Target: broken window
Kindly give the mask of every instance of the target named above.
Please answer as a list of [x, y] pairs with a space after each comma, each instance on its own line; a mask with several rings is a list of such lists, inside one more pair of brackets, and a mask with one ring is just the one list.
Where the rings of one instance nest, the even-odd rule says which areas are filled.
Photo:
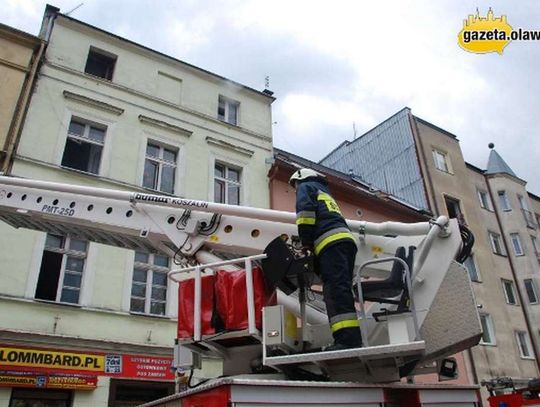
[[105, 51], [90, 47], [85, 68], [85, 73], [93, 75], [108, 80], [112, 80], [114, 70], [117, 58], [116, 55], [109, 53]]
[[241, 181], [241, 170], [221, 163], [215, 162], [214, 181], [214, 202], [236, 205], [240, 205]]
[[105, 137], [106, 127], [87, 123], [79, 119], [72, 118], [68, 130], [68, 134], [61, 164], [62, 166], [98, 175], [100, 166]]
[[218, 105], [218, 119], [222, 121], [226, 122], [230, 124], [236, 125], [238, 124], [238, 120], [239, 102], [226, 98], [222, 96], [219, 96]]
[[446, 196], [445, 197], [445, 202], [449, 218], [457, 218], [458, 222], [461, 224], [466, 224], [465, 219], [461, 209], [460, 202], [459, 200]]
[[177, 152], [170, 148], [163, 147], [149, 142], [147, 145], [143, 179], [143, 185], [144, 187], [168, 193], [174, 193], [174, 189], [176, 166]]
[[166, 311], [167, 285], [167, 274], [170, 270], [170, 263], [168, 257], [161, 255], [136, 251], [132, 281], [131, 302], [130, 309], [132, 312], [156, 315], [165, 315]]
[[35, 295], [35, 298], [45, 300], [77, 304], [79, 303], [82, 278], [87, 252], [87, 242], [76, 238], [47, 234]]

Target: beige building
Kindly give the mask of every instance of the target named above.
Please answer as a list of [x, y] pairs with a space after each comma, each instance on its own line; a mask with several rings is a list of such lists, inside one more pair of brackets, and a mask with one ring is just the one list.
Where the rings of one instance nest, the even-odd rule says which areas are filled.
[[[124, 190], [154, 192], [209, 201], [264, 207], [269, 207], [267, 175], [272, 156], [271, 105], [274, 100], [270, 91], [258, 91], [132, 42], [62, 14], [55, 7], [47, 6], [40, 35], [48, 43], [10, 171], [15, 176]], [[170, 258], [141, 250], [136, 252], [86, 241], [75, 235], [18, 230], [0, 223], [0, 377], [0, 405], [31, 400], [54, 400], [55, 406], [118, 406], [133, 405], [168, 394], [174, 389], [174, 375], [170, 370], [174, 341], [176, 337], [177, 287], [165, 274], [174, 266]]]
[[11, 163], [13, 151], [16, 145], [32, 89], [34, 80], [45, 44], [42, 40], [34, 36], [5, 25], [0, 24], [0, 89], [2, 96], [0, 100], [0, 170], [6, 173]]
[[[515, 175], [493, 149], [485, 171], [466, 163], [456, 136], [412, 114], [409, 108], [405, 108], [355, 140], [343, 143], [321, 160], [321, 164], [355, 175], [374, 186], [434, 215], [446, 215], [459, 218], [475, 234], [475, 243], [472, 256], [465, 262], [476, 296], [484, 332], [481, 343], [469, 351], [466, 358], [470, 375], [477, 382], [503, 376], [518, 378], [535, 377], [539, 375], [536, 342], [539, 331], [537, 312], [536, 277], [540, 272], [537, 255], [539, 247], [536, 235], [539, 218], [534, 219], [533, 212], [538, 213], [538, 199], [526, 193], [525, 182]], [[501, 207], [501, 192], [505, 192], [507, 206]]]

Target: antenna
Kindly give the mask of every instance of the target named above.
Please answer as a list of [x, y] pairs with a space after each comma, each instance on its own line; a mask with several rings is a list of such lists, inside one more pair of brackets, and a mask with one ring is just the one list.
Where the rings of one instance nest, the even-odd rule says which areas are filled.
[[74, 8], [68, 12], [67, 12], [64, 14], [68, 16], [72, 13], [85, 4], [83, 3], [85, 2], [82, 2]]
[[355, 140], [357, 136], [357, 132], [355, 122], [353, 122], [353, 140]]
[[265, 76], [265, 89], [269, 89], [270, 87], [270, 78], [269, 76]]

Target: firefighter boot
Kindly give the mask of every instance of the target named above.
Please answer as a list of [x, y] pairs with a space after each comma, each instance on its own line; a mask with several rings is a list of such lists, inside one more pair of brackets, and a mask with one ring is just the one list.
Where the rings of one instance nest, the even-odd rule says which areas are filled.
[[334, 344], [324, 349], [324, 351], [330, 351], [341, 350], [345, 349], [358, 348], [362, 347], [362, 342], [360, 329], [356, 327], [352, 327], [350, 328], [343, 328], [333, 333], [334, 339]]

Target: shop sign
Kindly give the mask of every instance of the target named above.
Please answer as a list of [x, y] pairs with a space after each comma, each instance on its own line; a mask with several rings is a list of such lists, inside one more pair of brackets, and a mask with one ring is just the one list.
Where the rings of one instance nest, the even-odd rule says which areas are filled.
[[0, 371], [0, 387], [15, 387], [36, 388], [59, 389], [82, 390], [94, 390], [97, 386], [97, 376], [74, 374], [64, 374], [42, 373], [23, 371]]
[[0, 345], [0, 370], [11, 371], [22, 371], [82, 374], [90, 374], [115, 377], [152, 380], [174, 380], [174, 374], [171, 370], [172, 357], [165, 357], [142, 355], [99, 353], [81, 353], [58, 350], [14, 347]]

